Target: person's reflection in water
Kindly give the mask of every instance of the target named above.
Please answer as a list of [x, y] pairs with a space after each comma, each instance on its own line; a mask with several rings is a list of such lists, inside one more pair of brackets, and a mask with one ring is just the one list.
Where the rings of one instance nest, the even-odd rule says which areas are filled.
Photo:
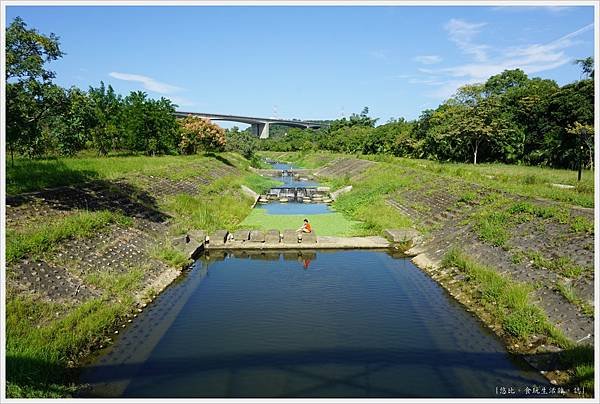
[[303, 267], [306, 271], [307, 270], [311, 262], [312, 261], [308, 258], [305, 258], [303, 261]]

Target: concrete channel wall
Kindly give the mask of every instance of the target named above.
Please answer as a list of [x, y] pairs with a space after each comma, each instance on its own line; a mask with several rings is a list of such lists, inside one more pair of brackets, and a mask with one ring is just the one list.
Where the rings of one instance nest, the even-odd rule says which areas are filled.
[[258, 230], [239, 230], [232, 232], [224, 230], [218, 230], [210, 234], [202, 231], [191, 232], [190, 234], [173, 239], [172, 244], [190, 258], [195, 259], [199, 257], [204, 250], [272, 250], [323, 249], [385, 249], [392, 248], [402, 245], [403, 249], [407, 248], [420, 240], [420, 234], [412, 229], [385, 230], [386, 237], [375, 236], [359, 237], [318, 236], [314, 233], [300, 233], [295, 230], [289, 229], [281, 231], [275, 229], [266, 231]]

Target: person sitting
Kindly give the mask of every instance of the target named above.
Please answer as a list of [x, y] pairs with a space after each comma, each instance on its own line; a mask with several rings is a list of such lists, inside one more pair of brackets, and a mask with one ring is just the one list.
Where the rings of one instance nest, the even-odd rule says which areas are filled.
[[305, 218], [304, 221], [303, 226], [296, 231], [304, 233], [310, 233], [312, 232], [312, 228], [310, 223], [309, 223], [308, 219]]

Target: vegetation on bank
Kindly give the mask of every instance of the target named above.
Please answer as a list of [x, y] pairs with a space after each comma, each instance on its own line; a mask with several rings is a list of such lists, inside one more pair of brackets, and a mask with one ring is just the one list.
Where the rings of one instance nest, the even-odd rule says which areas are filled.
[[80, 305], [52, 302], [25, 295], [8, 295], [6, 303], [6, 365], [7, 397], [52, 398], [68, 397], [76, 391], [77, 386], [72, 383], [78, 362], [89, 352], [90, 347], [102, 345], [106, 339], [105, 333], [116, 326], [120, 318], [130, 312], [134, 299], [132, 291], [141, 289], [141, 270], [134, 269], [122, 275], [100, 272], [90, 281], [106, 289], [102, 297], [89, 300]]
[[504, 332], [516, 341], [521, 346], [526, 346], [533, 338], [537, 338], [541, 335], [545, 336], [549, 342], [558, 345], [564, 350], [559, 357], [562, 364], [568, 371], [570, 375], [570, 383], [583, 387], [589, 392], [593, 391], [594, 381], [594, 348], [590, 345], [578, 345], [571, 341], [554, 326], [550, 322], [542, 309], [531, 302], [530, 295], [533, 290], [530, 286], [510, 280], [493, 269], [477, 263], [458, 248], [453, 248], [444, 255], [442, 265], [447, 268], [456, 268], [466, 275], [464, 288], [480, 307], [488, 313], [502, 328]]
[[[134, 267], [124, 273], [118, 273], [108, 267], [98, 267], [98, 271], [82, 275], [83, 282], [103, 292], [101, 297], [78, 304], [47, 301], [37, 294], [29, 295], [20, 294], [9, 285], [7, 289], [7, 397], [63, 397], [72, 395], [78, 387], [73, 383], [81, 360], [95, 347], [106, 346], [109, 339], [106, 333], [116, 328], [130, 312], [136, 297], [146, 286], [143, 281], [146, 268]], [[142, 178], [179, 180], [210, 179], [210, 184], [201, 186], [198, 196], [183, 194], [157, 198], [157, 208], [172, 215], [169, 234], [181, 234], [194, 229], [213, 230], [223, 228], [234, 228], [250, 212], [252, 201], [239, 190], [242, 183], [259, 192], [275, 182], [248, 171], [251, 162], [233, 152], [191, 156], [122, 156], [100, 157], [86, 155], [58, 160], [32, 160], [18, 159], [14, 167], [7, 166], [7, 175], [14, 180], [11, 185], [14, 194], [22, 190], [35, 191], [53, 185], [73, 185], [96, 179], [111, 181], [117, 179], [134, 182]], [[132, 219], [120, 213], [104, 211], [75, 211], [61, 215], [46, 217], [43, 223], [25, 222], [7, 230], [7, 262], [10, 266], [23, 257], [53, 259], [53, 247], [75, 237], [90, 237], [113, 223], [123, 226], [133, 225]], [[148, 258], [158, 259], [171, 267], [179, 268], [188, 258], [171, 248], [168, 237], [146, 251]], [[37, 168], [29, 176], [25, 173], [32, 167]]]
[[[304, 167], [314, 168], [321, 167], [338, 159], [352, 157], [370, 160], [388, 164], [387, 170], [410, 177], [415, 174], [410, 172], [410, 168], [420, 173], [429, 173], [437, 177], [446, 177], [460, 179], [497, 191], [537, 198], [543, 198], [578, 206], [594, 208], [594, 173], [588, 170], [584, 171], [581, 182], [577, 182], [577, 176], [570, 170], [496, 163], [490, 164], [480, 164], [446, 163], [420, 159], [404, 158], [383, 155], [373, 156], [358, 154], [352, 155], [322, 151], [314, 152], [274, 152], [264, 151], [259, 153], [261, 156], [283, 161], [289, 161]], [[333, 185], [339, 186], [343, 183], [338, 179]], [[556, 186], [551, 184], [567, 185], [574, 188]], [[461, 190], [466, 194], [469, 190]]]
[[[140, 175], [179, 180], [205, 175], [212, 169], [224, 165], [244, 170], [249, 168], [250, 162], [235, 153], [208, 153], [193, 155], [172, 156], [168, 155], [152, 157], [136, 154], [120, 155], [116, 154], [103, 157], [96, 156], [88, 152], [82, 152], [75, 156], [67, 158], [31, 159], [20, 158], [16, 159], [14, 165], [6, 165], [6, 180], [7, 194], [12, 195], [61, 186], [75, 185], [94, 180], [113, 180], [121, 178], [125, 178], [133, 180], [136, 175]], [[247, 181], [260, 181], [248, 174]]]
[[[234, 129], [223, 132], [207, 121], [189, 118], [178, 123], [173, 116], [176, 106], [166, 99], [154, 100], [137, 91], [122, 98], [109, 86], [63, 89], [52, 82], [54, 75], [44, 65], [63, 56], [56, 36], [44, 36], [17, 19], [7, 28], [7, 147], [11, 163], [6, 167], [7, 193], [12, 195], [51, 187], [80, 184], [97, 179], [110, 181], [121, 177], [135, 184], [141, 176], [177, 181], [197, 177], [223, 165], [235, 168], [244, 178], [227, 176], [202, 188], [198, 196], [178, 195], [158, 200], [159, 208], [172, 214], [171, 234], [181, 234], [194, 229], [213, 230], [249, 227], [285, 229], [303, 217], [265, 218], [256, 210], [249, 215], [251, 201], [238, 190], [242, 183], [260, 192], [274, 183], [246, 171], [249, 165], [260, 166], [255, 154], [258, 149], [286, 152], [277, 159], [291, 160], [305, 167], [319, 167], [346, 153], [381, 162], [361, 177], [329, 179], [331, 186], [353, 185], [353, 192], [340, 197], [334, 205], [338, 213], [312, 221], [317, 234], [363, 235], [380, 233], [385, 228], [411, 226], [410, 220], [386, 203], [388, 198], [408, 188], [423, 186], [411, 178], [416, 171], [431, 177], [459, 178], [499, 192], [482, 201], [487, 205], [472, 217], [478, 236], [490, 244], [505, 247], [510, 237], [508, 226], [537, 217], [550, 218], [566, 225], [575, 233], [593, 233], [593, 224], [583, 217], [567, 218], [564, 208], [543, 208], [529, 204], [503, 204], [502, 192], [548, 199], [589, 208], [594, 207], [593, 171], [584, 171], [580, 182], [572, 171], [524, 166], [528, 164], [575, 169], [580, 163], [593, 169], [593, 61], [587, 60], [585, 79], [560, 87], [554, 81], [530, 78], [517, 68], [491, 77], [484, 83], [466, 86], [435, 110], [425, 111], [417, 121], [393, 120], [377, 128], [367, 109], [348, 118], [332, 121], [320, 131], [291, 129], [268, 140], [258, 140], [247, 132]], [[140, 288], [144, 268], [134, 268], [122, 276], [107, 270], [84, 279], [104, 291], [103, 296], [76, 306], [8, 293], [7, 304], [7, 396], [60, 397], [74, 391], [69, 383], [72, 365], [129, 311], [134, 298], [131, 292]], [[504, 331], [522, 341], [540, 331], [566, 349], [563, 358], [577, 383], [593, 387], [593, 362], [585, 348], [571, 346], [528, 299], [530, 290], [501, 276], [454, 251], [444, 261], [464, 271], [483, 305], [501, 321]], [[9, 264], [25, 257], [38, 257], [50, 254], [54, 245], [74, 237], [88, 237], [114, 223], [129, 225], [132, 220], [112, 212], [84, 212], [49, 219], [41, 225], [7, 229], [6, 257]], [[574, 278], [588, 270], [565, 259], [551, 260], [527, 250], [513, 259], [531, 259], [534, 265]], [[152, 256], [177, 267], [183, 258], [167, 248], [157, 249]], [[560, 293], [587, 313], [592, 309], [563, 284], [556, 285]], [[472, 190], [451, 189], [465, 202], [477, 199]], [[26, 64], [28, 52], [36, 54]], [[231, 153], [210, 153], [225, 149]]]
[[286, 151], [308, 151], [325, 150], [342, 153], [404, 157], [455, 162], [495, 162], [568, 168], [593, 167], [594, 143], [594, 62], [591, 57], [577, 61], [582, 67], [582, 79], [561, 87], [553, 80], [528, 77], [521, 69], [508, 70], [490, 77], [485, 82], [466, 85], [458, 89], [454, 95], [435, 109], [423, 111], [418, 119], [411, 121], [399, 117], [375, 128], [377, 119], [370, 117], [368, 108], [347, 118], [326, 121], [320, 130], [273, 127], [271, 139], [258, 140], [247, 130], [234, 129], [226, 131], [206, 120], [187, 117], [178, 123], [174, 115], [176, 106], [167, 99], [152, 100], [143, 92], [134, 92], [124, 97], [101, 84], [86, 91], [73, 87], [65, 90], [53, 82], [55, 75], [46, 65], [63, 56], [58, 37], [53, 34], [47, 36], [27, 26], [23, 19], [16, 17], [6, 29], [7, 55], [7, 148], [11, 157], [69, 156], [85, 149], [104, 155], [114, 151], [139, 152], [151, 155], [225, 150], [236, 151], [254, 163], [259, 163], [254, 155], [257, 150]]
[[[314, 231], [317, 236], [353, 236], [372, 235], [361, 227], [363, 223], [348, 219], [338, 212], [310, 215], [310, 222]], [[267, 214], [265, 209], [255, 209], [237, 226], [241, 228], [267, 230], [274, 229], [282, 231], [288, 229], [296, 230], [302, 226], [305, 215], [275, 215]]]
[[132, 220], [120, 213], [104, 210], [95, 212], [87, 211], [82, 211], [44, 223], [37, 223], [17, 230], [7, 229], [6, 238], [6, 263], [10, 264], [26, 256], [40, 258], [45, 254], [50, 252], [56, 244], [70, 238], [79, 237], [87, 237], [93, 235], [107, 226], [114, 223], [124, 226], [131, 225]]
[[224, 178], [216, 181], [203, 189], [200, 195], [194, 196], [186, 194], [179, 194], [169, 198], [163, 204], [164, 210], [170, 213], [173, 217], [170, 229], [172, 234], [184, 234], [190, 230], [201, 229], [210, 233], [219, 229], [232, 230], [236, 229], [238, 225], [251, 211], [252, 199], [241, 192], [239, 187], [240, 181], [233, 178]]

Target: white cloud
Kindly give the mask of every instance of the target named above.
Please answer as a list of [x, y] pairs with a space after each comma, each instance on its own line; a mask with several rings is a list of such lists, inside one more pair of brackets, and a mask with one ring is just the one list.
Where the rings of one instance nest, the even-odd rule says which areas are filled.
[[473, 42], [474, 37], [480, 32], [482, 27], [484, 27], [487, 23], [470, 23], [466, 21], [458, 19], [452, 19], [443, 27], [449, 33], [449, 39], [455, 43], [464, 53], [471, 55], [478, 61], [485, 61], [487, 58], [487, 52], [488, 46]]
[[435, 55], [420, 55], [413, 58], [413, 60], [420, 63], [428, 65], [440, 63], [442, 60], [441, 56]]
[[511, 6], [502, 6], [492, 7], [491, 10], [494, 11], [518, 12], [531, 11], [537, 11], [542, 10], [547, 11], [554, 14], [562, 13], [569, 10], [575, 8], [571, 6], [546, 6], [548, 5], [540, 6], [532, 6], [514, 5]]
[[[438, 87], [426, 95], [436, 98], [446, 98], [453, 94], [460, 86], [484, 81], [491, 76], [506, 70], [518, 68], [529, 74], [550, 70], [571, 62], [572, 58], [565, 53], [566, 49], [578, 43], [577, 37], [584, 33], [593, 29], [592, 23], [548, 43], [542, 44], [530, 44], [522, 46], [500, 49], [497, 56], [491, 60], [482, 60], [477, 53], [471, 53], [476, 61], [450, 67], [436, 69], [428, 68], [418, 68], [419, 72], [426, 76], [411, 80], [412, 83], [418, 83]], [[472, 24], [451, 20], [452, 31], [454, 36], [453, 40], [460, 49], [464, 50], [464, 44], [469, 42], [476, 31], [484, 25], [480, 24]]]
[[194, 106], [196, 105], [193, 101], [183, 97], [171, 95], [168, 95], [167, 98], [169, 98], [173, 103], [178, 105], [180, 107]]
[[149, 77], [141, 75], [135, 74], [124, 73], [116, 72], [112, 72], [108, 74], [114, 78], [121, 80], [129, 81], [138, 82], [142, 83], [143, 87], [147, 90], [155, 92], [159, 94], [171, 94], [183, 90], [182, 88], [176, 86], [161, 82]]

